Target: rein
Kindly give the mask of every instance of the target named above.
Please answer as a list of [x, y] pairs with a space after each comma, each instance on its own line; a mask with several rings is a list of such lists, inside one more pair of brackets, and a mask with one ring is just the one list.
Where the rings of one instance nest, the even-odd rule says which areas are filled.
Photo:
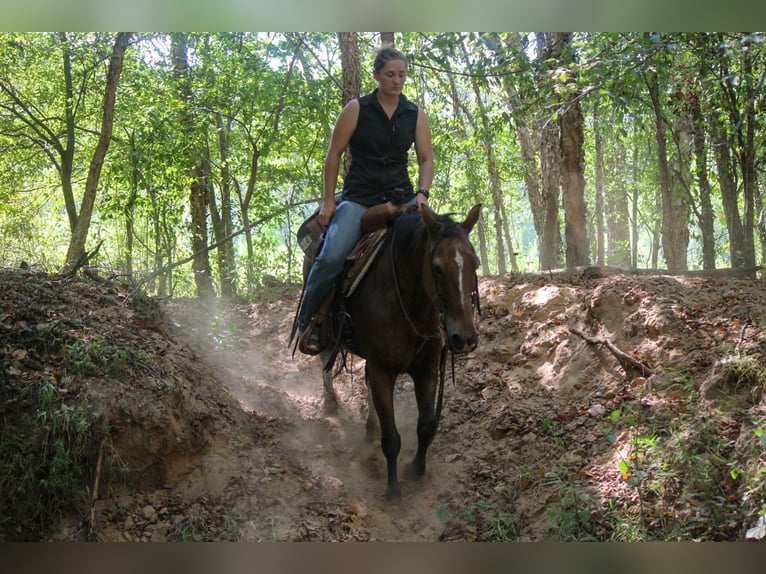
[[[417, 336], [424, 339], [417, 351], [420, 352], [428, 340], [437, 338], [441, 335], [440, 328], [443, 322], [443, 310], [439, 310], [440, 320], [436, 330], [433, 334], [429, 335], [422, 334], [410, 317], [402, 298], [401, 291], [398, 280], [398, 276], [395, 264], [394, 255], [394, 247], [396, 228], [395, 225], [392, 230], [392, 236], [389, 251], [395, 290], [400, 306], [408, 323]], [[432, 260], [429, 262], [432, 264]], [[433, 281], [433, 272], [432, 279]]]
[[[395, 289], [400, 306], [409, 325], [419, 338], [424, 339], [417, 351], [419, 353], [423, 348], [428, 340], [436, 338], [441, 336], [441, 331], [444, 327], [444, 312], [443, 305], [439, 305], [432, 300], [432, 303], [439, 312], [440, 319], [438, 323], [436, 331], [430, 335], [426, 335], [420, 332], [412, 320], [403, 301], [399, 285], [397, 272], [393, 251], [395, 237], [396, 227], [393, 227], [390, 248], [389, 250]], [[441, 418], [446, 370], [448, 346], [443, 343], [440, 354], [439, 367], [439, 380], [437, 402], [435, 412], [435, 424], [438, 427]], [[434, 291], [438, 296], [438, 289], [435, 283], [433, 271], [433, 255], [436, 245], [430, 251], [430, 256], [429, 263], [432, 269], [431, 278], [434, 283]], [[452, 372], [452, 381], [454, 387], [455, 381], [455, 355], [453, 351], [451, 354]]]

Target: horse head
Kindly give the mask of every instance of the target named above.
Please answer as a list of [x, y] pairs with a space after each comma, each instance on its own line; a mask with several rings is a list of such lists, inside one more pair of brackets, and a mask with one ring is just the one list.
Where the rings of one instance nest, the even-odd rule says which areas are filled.
[[424, 274], [431, 276], [431, 280], [424, 276], [424, 285], [442, 314], [442, 320], [449, 349], [456, 353], [470, 352], [476, 348], [478, 341], [478, 334], [474, 318], [474, 308], [478, 301], [478, 288], [476, 276], [479, 261], [468, 236], [479, 218], [481, 205], [476, 205], [471, 209], [462, 223], [455, 223], [450, 219], [437, 216], [427, 205], [422, 205], [422, 214], [429, 239]]

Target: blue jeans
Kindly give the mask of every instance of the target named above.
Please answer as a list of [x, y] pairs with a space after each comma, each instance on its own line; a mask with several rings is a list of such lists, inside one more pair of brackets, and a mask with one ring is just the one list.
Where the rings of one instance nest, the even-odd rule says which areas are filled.
[[362, 235], [360, 225], [362, 217], [368, 208], [360, 204], [345, 200], [340, 202], [334, 215], [325, 233], [325, 239], [321, 250], [314, 262], [307, 278], [302, 305], [299, 313], [297, 327], [299, 332], [304, 332], [313, 314], [317, 312], [323, 300], [329, 292], [338, 276], [343, 270], [346, 257], [353, 249]]

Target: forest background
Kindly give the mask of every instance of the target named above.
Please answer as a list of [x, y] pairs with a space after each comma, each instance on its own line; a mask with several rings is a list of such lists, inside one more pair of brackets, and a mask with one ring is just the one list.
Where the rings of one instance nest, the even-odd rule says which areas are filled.
[[51, 271], [72, 272], [86, 265], [109, 277], [124, 276], [160, 296], [214, 295], [251, 300], [271, 280], [299, 282], [302, 258], [294, 233], [320, 200], [322, 164], [333, 123], [344, 102], [375, 87], [370, 67], [376, 47], [390, 41], [407, 54], [411, 64], [405, 95], [427, 109], [432, 126], [436, 167], [431, 204], [439, 212], [464, 212], [477, 201], [485, 206], [475, 239], [483, 275], [593, 265], [676, 270], [734, 268], [753, 274], [766, 258], [766, 224], [762, 192], [764, 175], [763, 84], [766, 73], [763, 33], [123, 33], [6, 33], [0, 34], [0, 258], [5, 266], [28, 265]]

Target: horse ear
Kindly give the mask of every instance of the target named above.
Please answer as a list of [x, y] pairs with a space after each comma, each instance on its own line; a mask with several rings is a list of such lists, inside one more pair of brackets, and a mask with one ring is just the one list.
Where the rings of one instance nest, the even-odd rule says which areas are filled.
[[477, 204], [471, 209], [465, 219], [461, 225], [467, 231], [465, 232], [469, 234], [478, 220], [480, 213], [481, 208], [481, 204]]
[[441, 223], [437, 219], [435, 214], [431, 208], [426, 204], [422, 204], [420, 206], [423, 219], [427, 230], [429, 234], [433, 236], [437, 236], [441, 229]]

